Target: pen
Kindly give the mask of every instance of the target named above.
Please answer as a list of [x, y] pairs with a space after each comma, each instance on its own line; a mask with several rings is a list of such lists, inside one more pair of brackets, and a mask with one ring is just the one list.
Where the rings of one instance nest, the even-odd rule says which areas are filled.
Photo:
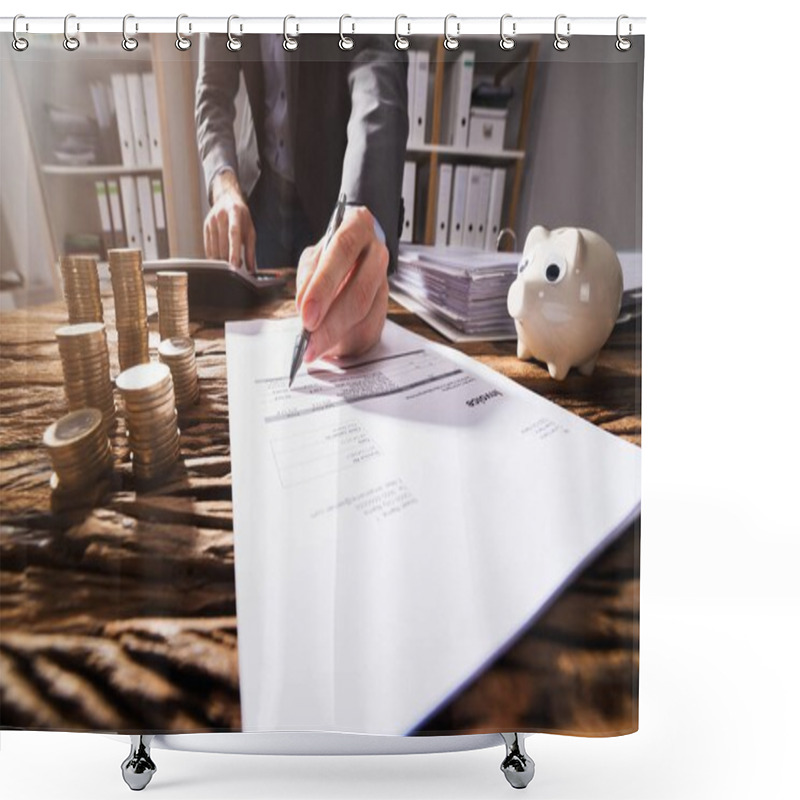
[[[290, 388], [298, 371], [309, 342], [310, 332], [304, 328], [297, 338], [294, 347], [290, 370], [289, 381]], [[342, 223], [346, 206], [346, 194], [342, 193], [340, 196], [332, 216], [327, 230], [322, 252], [326, 251], [336, 231]]]

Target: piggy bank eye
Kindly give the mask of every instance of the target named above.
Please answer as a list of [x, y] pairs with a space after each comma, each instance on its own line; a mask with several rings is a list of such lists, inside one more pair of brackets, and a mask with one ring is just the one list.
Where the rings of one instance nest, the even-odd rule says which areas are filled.
[[545, 261], [544, 272], [544, 276], [548, 283], [554, 284], [559, 282], [563, 278], [566, 273], [566, 264], [563, 258], [556, 255], [549, 258]]
[[520, 275], [525, 269], [528, 265], [530, 261], [526, 258], [524, 258], [519, 262], [518, 267], [518, 275]]

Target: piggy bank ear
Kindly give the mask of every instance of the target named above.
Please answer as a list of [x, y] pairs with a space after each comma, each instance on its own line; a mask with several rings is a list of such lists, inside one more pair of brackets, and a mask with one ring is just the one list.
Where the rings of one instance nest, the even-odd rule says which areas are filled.
[[576, 228], [565, 228], [561, 236], [559, 244], [564, 249], [562, 250], [569, 264], [579, 264], [583, 258], [585, 245], [583, 236], [580, 230]]
[[527, 235], [523, 251], [529, 253], [529, 249], [546, 240], [550, 237], [550, 231], [543, 226], [537, 225], [532, 228]]

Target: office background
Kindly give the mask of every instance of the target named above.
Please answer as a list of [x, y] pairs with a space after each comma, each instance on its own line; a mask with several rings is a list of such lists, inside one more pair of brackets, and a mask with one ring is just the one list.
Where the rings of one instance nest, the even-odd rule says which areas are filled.
[[[772, 3], [750, 5], [748, 13], [715, 17], [682, 0], [663, 10], [573, 1], [568, 10], [573, 16], [648, 13], [644, 161], [644, 245], [648, 297], [644, 319], [644, 433], [640, 732], [614, 741], [534, 736], [529, 748], [537, 763], [537, 777], [529, 789], [539, 797], [633, 798], [792, 797], [797, 785], [793, 765], [799, 700], [792, 635], [800, 607], [794, 572], [800, 557], [796, 516], [796, 453], [800, 446], [793, 360], [800, 278], [790, 236], [796, 225], [794, 190], [798, 183], [797, 125], [791, 103], [792, 49], [773, 45], [778, 33], [799, 29], [798, 10]], [[334, 797], [501, 797], [511, 790], [496, 779], [496, 751], [430, 756], [314, 760], [164, 754], [159, 796], [169, 798]], [[49, 798], [53, 774], [86, 771], [81, 782], [61, 781], [62, 798], [107, 798], [125, 790], [118, 781], [119, 742], [84, 735], [0, 733], [0, 787], [5, 797]], [[411, 4], [397, 13], [481, 15], [531, 12], [519, 5], [495, 10], [467, 0], [456, 7], [441, 3]], [[133, 12], [156, 15], [182, 13], [186, 7], [140, 0]], [[64, 3], [42, 0], [35, 13], [64, 15]], [[325, 15], [323, 4], [306, 2], [290, 12]], [[86, 0], [79, 10], [86, 14], [110, 13], [106, 5]], [[369, 14], [369, 3], [354, 2], [341, 12]], [[552, 3], [535, 13], [561, 13]], [[207, 3], [209, 16], [227, 12]], [[755, 55], [741, 55], [748, 41]]]

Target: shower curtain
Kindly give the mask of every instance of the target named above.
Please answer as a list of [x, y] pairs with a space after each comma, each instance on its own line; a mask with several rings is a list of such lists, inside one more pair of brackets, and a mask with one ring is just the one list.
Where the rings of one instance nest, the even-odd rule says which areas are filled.
[[[551, 35], [523, 35], [505, 49], [495, 33], [464, 37], [450, 50], [439, 36], [411, 35], [407, 49], [391, 34], [235, 34], [195, 34], [184, 49], [171, 34], [125, 34], [76, 34], [77, 48], [60, 36], [30, 35], [28, 48], [0, 47], [2, 106], [0, 290], [0, 727], [14, 729], [164, 733], [309, 729], [422, 736], [510, 731], [602, 736], [632, 733], [638, 728], [639, 472], [641, 425], [641, 125], [644, 38], [620, 48], [611, 36], [571, 36], [563, 49]], [[535, 226], [595, 230], [617, 252], [623, 275], [622, 309], [590, 375], [574, 369], [556, 380], [543, 361], [519, 353], [505, 295], [522, 267], [527, 233]], [[313, 333], [293, 394], [284, 384], [291, 352], [306, 291], [341, 311], [327, 339]], [[274, 359], [283, 378], [273, 394], [246, 395], [245, 382], [266, 386]], [[386, 362], [339, 395], [348, 370]], [[292, 408], [291, 429], [277, 408], [299, 396], [313, 413]]]

